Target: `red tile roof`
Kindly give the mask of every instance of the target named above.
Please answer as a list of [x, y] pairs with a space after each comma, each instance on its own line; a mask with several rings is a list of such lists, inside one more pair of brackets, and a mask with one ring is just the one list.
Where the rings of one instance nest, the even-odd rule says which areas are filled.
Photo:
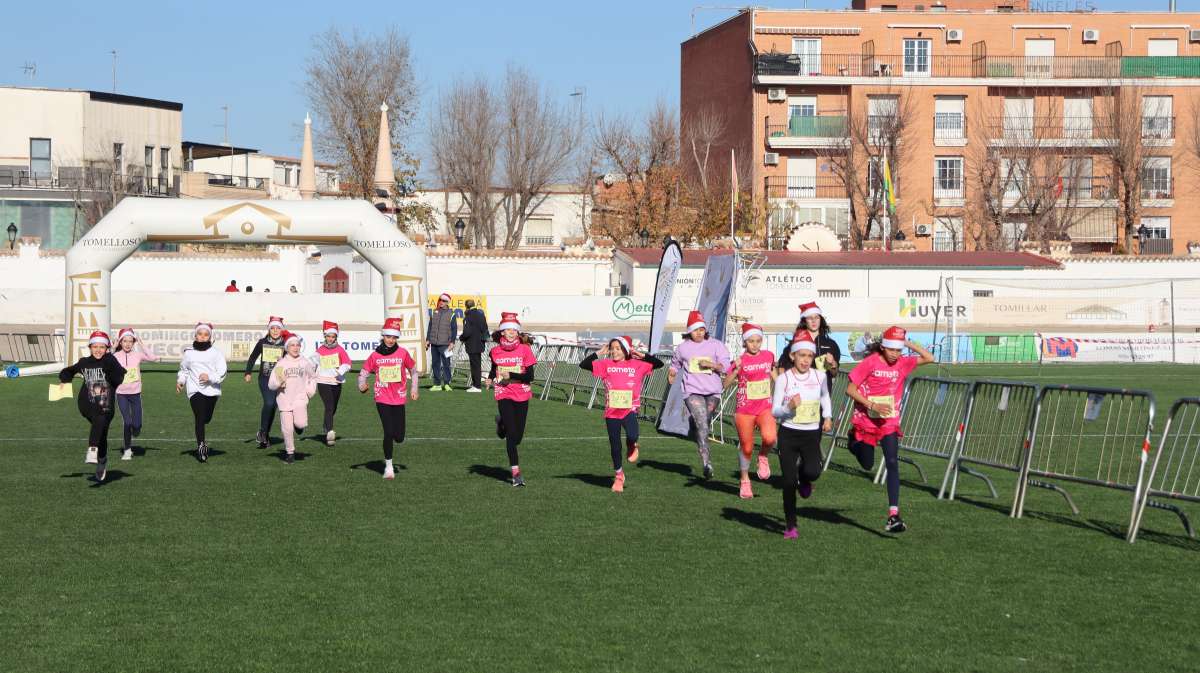
[[[750, 251], [767, 255], [764, 266], [783, 267], [935, 268], [1060, 268], [1059, 261], [1026, 252], [963, 251], [959, 252], [907, 252], [864, 251], [824, 252]], [[626, 257], [638, 266], [656, 266], [661, 258], [661, 248], [618, 248], [615, 253]], [[702, 250], [684, 249], [683, 254], [684, 266], [703, 267], [709, 256], [716, 254], [731, 254], [730, 249]]]

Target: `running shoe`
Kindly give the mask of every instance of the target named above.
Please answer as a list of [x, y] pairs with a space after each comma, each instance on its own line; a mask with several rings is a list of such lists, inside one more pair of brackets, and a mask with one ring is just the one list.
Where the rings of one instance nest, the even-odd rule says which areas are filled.
[[707, 480], [712, 478], [714, 474], [713, 468], [711, 464], [706, 463], [703, 468], [703, 479]]
[[95, 473], [95, 477], [98, 482], [104, 482], [107, 475], [107, 459], [98, 461]]
[[785, 530], [784, 538], [791, 540], [798, 539], [798, 531], [796, 527], [790, 527]]
[[512, 487], [525, 487], [525, 482], [523, 476], [520, 472], [515, 472], [512, 476]]
[[622, 493], [623, 491], [625, 480], [625, 475], [623, 471], [618, 471], [615, 475], [611, 490], [615, 493]]
[[259, 431], [256, 436], [257, 444], [258, 448], [267, 448], [269, 445], [269, 439], [267, 433]]
[[128, 461], [132, 460], [133, 453], [131, 448], [125, 448], [122, 454], [121, 460]]
[[639, 445], [637, 442], [633, 442], [628, 448], [626, 457], [629, 462], [634, 463], [638, 462], [639, 454]]
[[760, 454], [757, 459], [757, 477], [762, 481], [769, 479], [771, 474], [769, 461], [767, 456]]
[[898, 514], [889, 516], [885, 525], [885, 532], [892, 533], [901, 533], [906, 531], [907, 527]]
[[393, 467], [387, 465], [383, 474], [383, 479], [388, 480], [394, 480], [395, 474]]
[[97, 464], [97, 451], [98, 451], [96, 447], [88, 447], [85, 456], [85, 464]]
[[743, 499], [752, 499], [754, 496], [749, 478], [741, 480], [740, 484], [739, 497]]
[[479, 388], [474, 386], [472, 386], [468, 388], [467, 387], [466, 392], [471, 393], [480, 393], [483, 391]]
[[496, 433], [499, 439], [504, 439], [506, 436], [506, 429], [504, 425], [502, 417], [498, 413], [495, 417], [496, 429]]
[[200, 462], [206, 462], [208, 458], [209, 448], [205, 442], [200, 442], [197, 447], [197, 457]]
[[330, 430], [326, 433], [325, 442], [327, 446], [335, 446], [336, 434], [334, 430]]
[[813, 483], [806, 481], [800, 481], [797, 486], [797, 490], [801, 498], [806, 499], [811, 497], [813, 490]]
[[285, 463], [289, 465], [294, 464], [294, 454], [290, 453], [287, 453], [285, 457]]

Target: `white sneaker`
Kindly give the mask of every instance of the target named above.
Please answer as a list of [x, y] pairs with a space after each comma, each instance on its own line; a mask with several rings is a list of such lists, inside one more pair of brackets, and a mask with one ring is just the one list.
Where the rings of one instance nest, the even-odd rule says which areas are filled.
[[395, 474], [393, 467], [388, 466], [390, 467], [386, 467], [383, 476], [384, 480], [394, 480]]
[[335, 431], [331, 430], [326, 433], [325, 441], [328, 446], [332, 446], [335, 444], [336, 436]]
[[98, 453], [98, 449], [95, 447], [88, 447], [85, 457], [85, 464], [97, 464], [98, 460], [97, 457]]
[[473, 386], [470, 386], [466, 391], [466, 392], [473, 393], [478, 393], [482, 392], [481, 389]]
[[125, 449], [122, 454], [121, 460], [128, 461], [132, 460], [133, 454], [131, 449]]

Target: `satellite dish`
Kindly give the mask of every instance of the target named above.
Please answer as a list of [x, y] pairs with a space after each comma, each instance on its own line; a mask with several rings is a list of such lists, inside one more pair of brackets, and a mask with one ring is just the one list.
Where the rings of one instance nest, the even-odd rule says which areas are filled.
[[787, 251], [812, 252], [842, 251], [842, 243], [834, 231], [824, 224], [819, 222], [807, 222], [799, 225], [794, 228], [789, 236], [786, 246]]

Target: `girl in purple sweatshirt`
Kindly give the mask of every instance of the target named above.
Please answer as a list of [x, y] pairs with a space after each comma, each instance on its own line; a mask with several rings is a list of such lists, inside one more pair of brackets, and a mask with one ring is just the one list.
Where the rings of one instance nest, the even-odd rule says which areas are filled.
[[702, 462], [704, 479], [713, 477], [708, 440], [712, 415], [717, 411], [723, 386], [722, 375], [730, 366], [730, 354], [722, 342], [709, 338], [703, 316], [698, 310], [689, 313], [687, 337], [676, 349], [667, 375], [672, 386], [678, 375], [683, 374], [682, 386], [686, 405], [695, 425], [698, 452]]
[[268, 380], [269, 389], [276, 392], [276, 405], [279, 411], [280, 423], [285, 445], [285, 463], [290, 464], [294, 463], [295, 445], [295, 436], [303, 432], [308, 423], [307, 407], [310, 398], [316, 393], [317, 377], [316, 366], [309, 359], [301, 357], [302, 341], [298, 335], [288, 332], [282, 332], [285, 354], [276, 362]]
[[144, 348], [143, 343], [136, 335], [132, 328], [124, 328], [119, 331], [118, 346], [114, 356], [126, 371], [123, 382], [116, 390], [116, 400], [123, 419], [123, 451], [121, 459], [127, 461], [132, 459], [132, 438], [139, 436], [142, 426], [142, 402], [141, 397], [142, 379], [139, 365], [143, 362], [157, 362], [158, 358]]

